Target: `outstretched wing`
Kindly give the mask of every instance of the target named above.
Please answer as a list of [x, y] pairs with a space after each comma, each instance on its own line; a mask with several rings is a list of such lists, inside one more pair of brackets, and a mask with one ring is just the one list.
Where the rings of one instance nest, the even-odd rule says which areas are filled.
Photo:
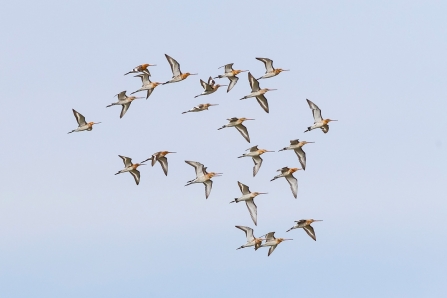
[[132, 170], [128, 172], [133, 176], [133, 177], [137, 185], [139, 185], [140, 179], [140, 173], [139, 171], [135, 169], [136, 170]]
[[123, 161], [124, 164], [126, 168], [131, 166], [132, 164], [132, 160], [131, 158], [119, 155], [118, 155]]
[[158, 162], [159, 162], [166, 176], [168, 175], [168, 162], [166, 157], [160, 157], [162, 158], [158, 158]]
[[258, 145], [254, 145], [256, 146], [253, 146], [246, 150], [250, 150], [248, 151], [252, 152], [258, 151]]
[[295, 198], [297, 198], [298, 184], [298, 182], [296, 178], [291, 175], [288, 175], [285, 177], [288, 182], [290, 185], [290, 187]]
[[238, 124], [240, 125], [236, 125], [235, 127], [247, 141], [248, 142], [250, 142], [249, 134], [248, 133], [247, 128], [242, 124]]
[[215, 85], [215, 81], [213, 80], [211, 76], [210, 76], [207, 82], [208, 85], [213, 86]]
[[252, 91], [253, 92], [259, 91], [260, 89], [258, 79], [257, 81], [249, 71], [248, 73], [248, 77]]
[[205, 190], [206, 200], [209, 196], [212, 188], [213, 181], [212, 180], [208, 180], [204, 182], [205, 186]]
[[309, 225], [304, 227], [303, 228], [310, 237], [315, 241], [316, 241], [316, 236], [314, 230], [312, 226]]
[[263, 159], [259, 156], [255, 156], [253, 157], [252, 157], [254, 164], [255, 164], [253, 168], [253, 177], [255, 177], [260, 168], [262, 164]]
[[205, 173], [204, 165], [198, 162], [192, 161], [184, 161], [188, 164], [194, 167], [196, 172], [196, 176], [199, 177], [203, 176]]
[[255, 58], [260, 61], [261, 61], [265, 64], [266, 72], [266, 73], [273, 72], [275, 70], [273, 66], [273, 61], [271, 59], [265, 58]]
[[77, 121], [79, 127], [83, 126], [87, 124], [85, 120], [85, 117], [76, 111], [77, 110], [72, 109], [74, 115]]
[[136, 77], [140, 77], [142, 82], [143, 86], [152, 82], [150, 80], [149, 78], [150, 74], [144, 73], [134, 76]]
[[270, 246], [268, 254], [268, 256], [270, 256], [276, 248], [278, 246], [276, 245], [272, 245], [274, 246]]
[[129, 108], [131, 104], [131, 102], [127, 103], [122, 105], [122, 109], [120, 114], [120, 118], [122, 118], [125, 114]]
[[253, 199], [249, 199], [251, 200], [246, 200], [246, 205], [249, 211], [251, 217], [255, 225], [257, 225], [257, 206], [255, 204]]
[[169, 65], [170, 63], [172, 74], [173, 74], [173, 78], [178, 76], [182, 74], [180, 69], [180, 65], [176, 60], [169, 56], [170, 55], [165, 54], [166, 60], [167, 58]]
[[301, 147], [294, 150], [298, 158], [303, 170], [305, 170], [306, 166], [306, 154]]
[[223, 67], [224, 67], [225, 74], [226, 73], [228, 73], [233, 71], [232, 65], [235, 63], [230, 63], [228, 64], [227, 64], [223, 66], [219, 67], [219, 69]]
[[245, 232], [247, 240], [247, 242], [250, 242], [254, 240], [253, 229], [245, 226], [234, 226], [237, 228]]
[[239, 78], [235, 76], [232, 76], [227, 78], [230, 80], [230, 83], [227, 89], [227, 92], [229, 92], [236, 84], [239, 79]]
[[313, 117], [314, 117], [314, 121], [315, 123], [319, 122], [323, 120], [322, 118], [321, 111], [317, 105], [316, 105], [311, 101], [307, 99], [306, 99], [310, 108], [312, 109]]
[[249, 194], [250, 192], [249, 187], [246, 185], [238, 181], [238, 185], [243, 195]]
[[119, 101], [121, 101], [127, 98], [126, 91], [123, 91], [119, 93], [115, 96], [117, 96]]
[[263, 108], [266, 113], [269, 113], [269, 109], [268, 102], [265, 96], [263, 94], [256, 97], [256, 98], [261, 107]]

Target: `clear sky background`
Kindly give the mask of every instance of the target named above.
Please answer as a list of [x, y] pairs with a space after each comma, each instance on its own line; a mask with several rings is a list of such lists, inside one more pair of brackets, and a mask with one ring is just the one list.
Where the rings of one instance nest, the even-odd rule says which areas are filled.
[[[0, 200], [0, 297], [246, 297], [251, 296], [292, 297], [445, 297], [447, 290], [446, 170], [447, 56], [447, 3], [438, 1], [227, 1], [8, 1], [2, 4], [0, 24], [0, 84], [2, 90]], [[192, 98], [203, 91], [198, 80], [223, 73], [218, 67], [233, 61], [235, 69], [248, 69], [257, 77], [265, 73], [264, 65], [254, 57], [273, 58], [274, 66], [292, 70], [260, 82], [261, 86], [279, 90], [267, 94], [271, 114], [266, 114], [254, 99], [238, 100], [251, 91], [245, 72], [230, 94], [221, 89], [211, 96]], [[140, 80], [124, 73], [142, 63], [158, 64], [151, 69], [153, 81], [168, 81], [172, 75], [164, 53], [180, 61], [182, 71], [200, 73], [182, 82], [158, 87], [148, 100], [136, 99], [123, 119], [119, 119], [120, 107], [105, 108], [122, 89], [131, 92], [140, 88]], [[247, 184], [251, 190], [270, 193], [257, 198], [258, 216], [257, 236], [276, 230], [276, 236], [295, 239], [279, 245], [269, 258], [266, 248], [235, 250], [245, 242], [245, 235], [234, 225], [254, 226], [244, 204], [227, 204], [240, 195], [237, 180]], [[307, 170], [295, 174], [299, 181], [298, 199], [294, 199], [285, 179], [269, 182], [279, 168], [300, 166], [294, 152], [266, 153], [258, 176], [252, 178], [252, 160], [236, 158], [252, 145], [277, 151], [296, 138], [317, 143], [306, 145]], [[136, 186], [130, 174], [112, 175], [124, 167], [118, 154], [128, 156], [136, 163], [163, 149], [178, 152], [169, 156], [169, 177], [165, 177], [159, 165], [141, 167], [141, 184]], [[204, 163], [210, 171], [225, 173], [216, 179], [209, 199], [205, 201], [203, 185], [183, 186], [194, 177], [194, 169], [183, 162], [188, 159]], [[336, 119], [327, 135], [319, 131], [302, 133], [314, 120], [305, 98], [315, 101], [326, 117]], [[250, 145], [233, 129], [216, 130], [234, 116], [257, 119], [246, 123], [252, 140]], [[315, 225], [316, 243], [300, 229], [285, 233], [296, 220], [305, 218], [324, 219]], [[78, 126], [70, 109], [75, 108], [90, 121], [103, 121], [90, 132], [66, 134]], [[220, 104], [206, 112], [182, 115], [182, 111], [204, 102]]]

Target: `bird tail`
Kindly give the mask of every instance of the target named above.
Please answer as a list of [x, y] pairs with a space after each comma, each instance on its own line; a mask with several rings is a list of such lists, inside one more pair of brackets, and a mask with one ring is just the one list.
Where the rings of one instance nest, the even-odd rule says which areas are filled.
[[123, 75], [126, 75], [131, 73], [133, 72], [129, 72], [125, 74]]
[[110, 107], [116, 104], [114, 103], [111, 104], [105, 107]]
[[240, 156], [237, 158], [241, 158], [246, 156], [244, 155]]
[[288, 232], [290, 231], [294, 228], [290, 228], [290, 229], [285, 232]]
[[67, 134], [73, 133], [75, 130], [68, 132]]
[[311, 127], [308, 127], [306, 131], [303, 132], [306, 132], [311, 131]]
[[225, 125], [220, 128], [217, 129], [220, 130], [226, 127]]

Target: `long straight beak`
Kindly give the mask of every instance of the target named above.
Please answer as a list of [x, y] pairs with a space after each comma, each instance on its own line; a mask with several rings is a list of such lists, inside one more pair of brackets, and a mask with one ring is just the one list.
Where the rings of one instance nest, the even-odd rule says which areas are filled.
[[268, 89], [268, 91], [274, 91], [279, 89]]
[[198, 73], [192, 73], [189, 75], [198, 75]]
[[290, 69], [284, 69], [281, 71], [290, 71]]
[[92, 123], [95, 124], [99, 124], [103, 122], [98, 122], [96, 123]]
[[269, 194], [267, 193], [257, 193], [260, 194]]
[[227, 85], [219, 85], [222, 86], [229, 86]]
[[254, 120], [256, 119], [247, 118], [244, 120]]
[[322, 221], [324, 220], [314, 220], [314, 222]]
[[330, 120], [333, 121], [339, 121], [337, 120]]
[[267, 150], [264, 152], [274, 152], [276, 151], [271, 151]]
[[218, 104], [211, 104], [208, 106], [216, 106], [220, 104]]
[[283, 239], [283, 241], [292, 240], [294, 239]]
[[146, 97], [135, 97], [135, 99], [139, 99], [144, 98]]

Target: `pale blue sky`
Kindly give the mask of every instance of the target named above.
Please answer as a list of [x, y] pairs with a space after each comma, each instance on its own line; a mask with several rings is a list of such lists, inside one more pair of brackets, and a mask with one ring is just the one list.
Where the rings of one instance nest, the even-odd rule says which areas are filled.
[[[0, 78], [3, 100], [0, 135], [2, 143], [0, 202], [0, 297], [244, 297], [258, 295], [276, 297], [444, 297], [447, 290], [446, 228], [447, 204], [444, 188], [447, 181], [446, 137], [447, 87], [447, 3], [440, 1], [174, 1], [11, 1], [2, 4], [0, 27]], [[252, 160], [236, 158], [250, 146], [235, 129], [216, 130], [232, 116], [256, 118], [247, 123], [253, 145], [276, 151], [295, 138], [317, 142], [306, 146], [307, 170], [296, 174], [299, 181], [298, 199], [294, 199], [285, 180], [269, 181], [282, 166], [300, 166], [294, 152], [267, 153], [257, 177], [252, 178]], [[292, 69], [274, 78], [260, 81], [262, 87], [279, 89], [267, 95], [271, 114], [264, 113], [254, 99], [237, 100], [250, 92], [246, 73], [228, 95], [223, 89], [207, 97], [192, 98], [202, 91], [199, 80], [222, 73], [217, 67], [233, 61], [238, 69], [248, 69], [257, 77], [264, 73], [263, 64], [254, 57], [270, 57], [276, 67]], [[136, 100], [122, 120], [119, 107], [105, 108], [121, 90], [134, 91], [140, 87], [140, 79], [122, 75], [140, 63], [153, 63], [152, 80], [164, 82], [172, 76], [164, 53], [180, 61], [182, 70], [200, 74], [183, 82], [158, 87], [148, 100]], [[239, 194], [238, 179], [255, 191], [270, 192], [258, 198], [258, 224], [255, 236], [276, 230], [276, 235], [295, 239], [280, 245], [269, 258], [265, 249], [235, 249], [246, 242], [243, 233], [235, 225], [254, 226], [244, 204], [227, 204]], [[165, 177], [159, 166], [141, 168], [141, 184], [137, 187], [129, 174], [112, 175], [123, 167], [118, 153], [140, 161], [161, 150], [171, 150], [169, 177]], [[184, 160], [202, 161], [210, 171], [224, 172], [215, 182], [209, 199], [205, 201], [203, 185], [182, 186], [194, 176], [194, 171]], [[313, 121], [306, 97], [318, 104], [326, 117], [337, 119], [326, 136], [321, 131], [303, 132]], [[90, 121], [103, 121], [93, 131], [66, 135], [77, 125], [70, 109], [75, 108]], [[318, 240], [314, 242], [301, 230], [284, 232], [302, 217], [325, 220], [314, 224]], [[221, 104], [207, 112], [181, 115], [182, 111], [204, 102]]]

